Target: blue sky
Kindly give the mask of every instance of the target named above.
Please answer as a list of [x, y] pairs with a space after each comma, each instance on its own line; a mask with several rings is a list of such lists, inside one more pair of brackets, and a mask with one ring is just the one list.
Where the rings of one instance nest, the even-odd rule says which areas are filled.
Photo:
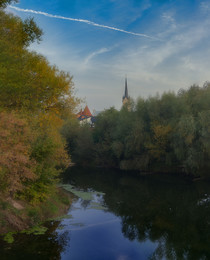
[[[30, 48], [46, 56], [51, 64], [55, 64], [61, 69], [69, 72], [74, 78], [75, 87], [77, 96], [84, 98], [91, 109], [102, 110], [114, 105], [118, 110], [121, 106], [124, 89], [124, 80], [127, 73], [129, 95], [135, 99], [139, 96], [146, 97], [172, 90], [176, 92], [181, 88], [187, 88], [194, 83], [201, 85], [210, 78], [210, 1], [186, 0], [86, 0], [21, 0], [15, 6], [22, 9], [27, 9], [44, 12], [50, 14], [70, 18], [87, 20], [103, 26], [101, 27], [79, 21], [67, 20], [49, 17], [42, 14], [37, 14], [8, 8], [8, 10], [23, 18], [34, 16], [36, 22], [44, 31], [43, 41], [39, 45], [33, 44]], [[112, 29], [113, 27], [132, 33], [122, 32]], [[131, 33], [141, 34], [135, 35]], [[112, 28], [102, 27], [107, 26]]]

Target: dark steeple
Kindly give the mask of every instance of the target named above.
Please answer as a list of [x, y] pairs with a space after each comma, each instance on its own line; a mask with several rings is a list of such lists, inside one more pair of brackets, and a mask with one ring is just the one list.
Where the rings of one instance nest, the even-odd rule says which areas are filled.
[[123, 101], [125, 99], [129, 99], [128, 93], [127, 80], [127, 76], [125, 79], [125, 93], [123, 97]]
[[128, 92], [127, 79], [127, 75], [125, 78], [125, 91], [124, 95], [122, 99], [122, 103], [123, 103], [122, 105], [129, 111], [131, 111], [131, 103], [129, 95], [128, 97]]
[[125, 97], [128, 98], [128, 94], [127, 81], [127, 76], [125, 79]]

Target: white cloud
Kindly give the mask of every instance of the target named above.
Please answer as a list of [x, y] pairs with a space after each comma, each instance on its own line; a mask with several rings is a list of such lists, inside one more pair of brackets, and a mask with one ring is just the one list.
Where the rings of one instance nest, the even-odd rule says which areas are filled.
[[173, 30], [177, 28], [176, 22], [174, 16], [175, 15], [171, 13], [173, 12], [165, 12], [162, 14], [162, 18], [164, 22], [168, 25], [170, 25], [171, 29]]
[[85, 65], [87, 65], [90, 61], [91, 60], [98, 55], [105, 53], [110, 51], [110, 49], [106, 48], [102, 48], [98, 50], [93, 52], [87, 56], [84, 62]]
[[[61, 69], [70, 70], [74, 76], [74, 81], [80, 97], [85, 97], [89, 106], [98, 110], [114, 105], [119, 109], [121, 106], [121, 98], [123, 94], [124, 84], [124, 75], [128, 74], [128, 80], [129, 94], [133, 97], [153, 95], [157, 92], [161, 93], [170, 90], [178, 91], [178, 89], [188, 87], [194, 83], [202, 84], [209, 79], [209, 74], [210, 60], [206, 57], [205, 62], [203, 57], [210, 55], [210, 51], [205, 50], [201, 47], [204, 40], [210, 37], [208, 33], [209, 24], [208, 21], [198, 23], [184, 26], [164, 41], [160, 42], [148, 42], [143, 45], [128, 46], [117, 53], [113, 52], [113, 56], [109, 56], [108, 60], [105, 56], [102, 63], [97, 56], [106, 53], [112, 50], [112, 48], [101, 48], [89, 54], [85, 59], [78, 53], [76, 49], [69, 49], [69, 53], [74, 54], [68, 59], [64, 59], [66, 50], [64, 50], [62, 56], [60, 47], [51, 51], [51, 59], [54, 59]], [[58, 53], [55, 58], [52, 53]]]
[[[46, 55], [52, 63], [56, 63], [61, 69], [71, 72], [74, 76], [74, 80], [76, 88], [80, 97], [85, 97], [90, 108], [98, 110], [114, 105], [120, 109], [124, 87], [124, 78], [126, 73], [128, 77], [128, 83], [129, 95], [133, 97], [153, 95], [157, 92], [162, 93], [162, 92], [172, 90], [177, 91], [181, 88], [188, 88], [192, 83], [202, 84], [207, 80], [209, 80], [210, 52], [209, 46], [210, 34], [209, 30], [210, 22], [208, 17], [203, 15], [205, 18], [194, 20], [186, 20], [183, 24], [176, 22], [175, 10], [165, 12], [158, 17], [162, 18], [160, 25], [157, 29], [157, 34], [161, 35], [162, 41], [150, 41], [137, 37], [134, 38], [128, 37], [121, 42], [117, 41], [114, 47], [104, 42], [102, 46], [86, 46], [80, 45], [80, 49], [69, 41], [65, 47], [47, 39], [42, 44], [37, 47], [38, 51]], [[202, 8], [206, 8], [204, 4], [200, 4]], [[105, 45], [110, 47], [101, 47]]]
[[202, 84], [207, 80], [209, 80], [209, 74], [210, 60], [207, 58], [210, 53], [208, 47], [203, 44], [206, 39], [207, 42], [210, 37], [210, 33], [208, 33], [209, 23], [207, 20], [199, 23], [183, 26], [180, 31], [173, 34], [169, 39], [164, 42], [160, 42], [156, 44], [152, 44], [149, 42], [146, 44], [132, 49], [128, 48], [115, 58], [115, 60], [112, 64], [111, 70], [122, 77], [126, 72], [128, 75], [129, 90], [133, 89], [132, 91], [134, 97], [139, 95], [146, 96], [158, 92], [162, 93], [164, 91], [173, 90], [177, 91], [179, 89], [189, 87], [192, 83]]
[[59, 19], [72, 21], [77, 22], [85, 23], [96, 27], [112, 30], [128, 34], [136, 36], [148, 38], [158, 40], [156, 37], [147, 35], [148, 34], [137, 33], [129, 31], [114, 27], [109, 26], [96, 23], [88, 20], [71, 18], [72, 17], [65, 17], [63, 16], [50, 14], [45, 12], [28, 9], [23, 9], [18, 7], [12, 6], [7, 7], [10, 9], [13, 9], [20, 12], [31, 13], [46, 16], [46, 17]]

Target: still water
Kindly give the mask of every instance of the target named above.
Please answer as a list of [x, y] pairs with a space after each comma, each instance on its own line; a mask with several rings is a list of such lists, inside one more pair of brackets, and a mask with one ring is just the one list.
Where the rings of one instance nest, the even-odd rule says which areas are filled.
[[79, 260], [142, 260], [147, 259], [151, 260], [160, 259], [210, 259], [210, 183], [204, 182], [192, 182], [176, 176], [159, 175], [139, 176], [135, 173], [129, 173], [118, 171], [99, 169], [80, 169], [75, 167], [68, 170], [63, 176], [64, 189], [70, 190], [77, 196], [70, 208], [68, 214], [62, 220], [47, 223], [48, 231], [43, 235], [32, 235], [20, 234], [15, 236], [14, 244], [9, 244], [0, 241], [0, 259], [46, 259]]

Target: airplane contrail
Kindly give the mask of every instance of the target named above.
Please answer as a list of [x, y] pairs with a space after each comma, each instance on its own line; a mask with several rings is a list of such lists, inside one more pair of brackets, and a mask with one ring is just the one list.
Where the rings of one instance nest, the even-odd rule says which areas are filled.
[[22, 12], [31, 13], [45, 16], [47, 17], [60, 19], [72, 21], [84, 23], [94, 26], [111, 30], [117, 31], [128, 34], [136, 36], [148, 38], [158, 40], [157, 38], [144, 34], [128, 31], [114, 27], [104, 25], [100, 24], [98, 24], [94, 22], [88, 20], [72, 18], [63, 16], [50, 14], [45, 12], [28, 9], [23, 9], [18, 7], [12, 6], [10, 4], [9, 8], [14, 9], [17, 11]]

